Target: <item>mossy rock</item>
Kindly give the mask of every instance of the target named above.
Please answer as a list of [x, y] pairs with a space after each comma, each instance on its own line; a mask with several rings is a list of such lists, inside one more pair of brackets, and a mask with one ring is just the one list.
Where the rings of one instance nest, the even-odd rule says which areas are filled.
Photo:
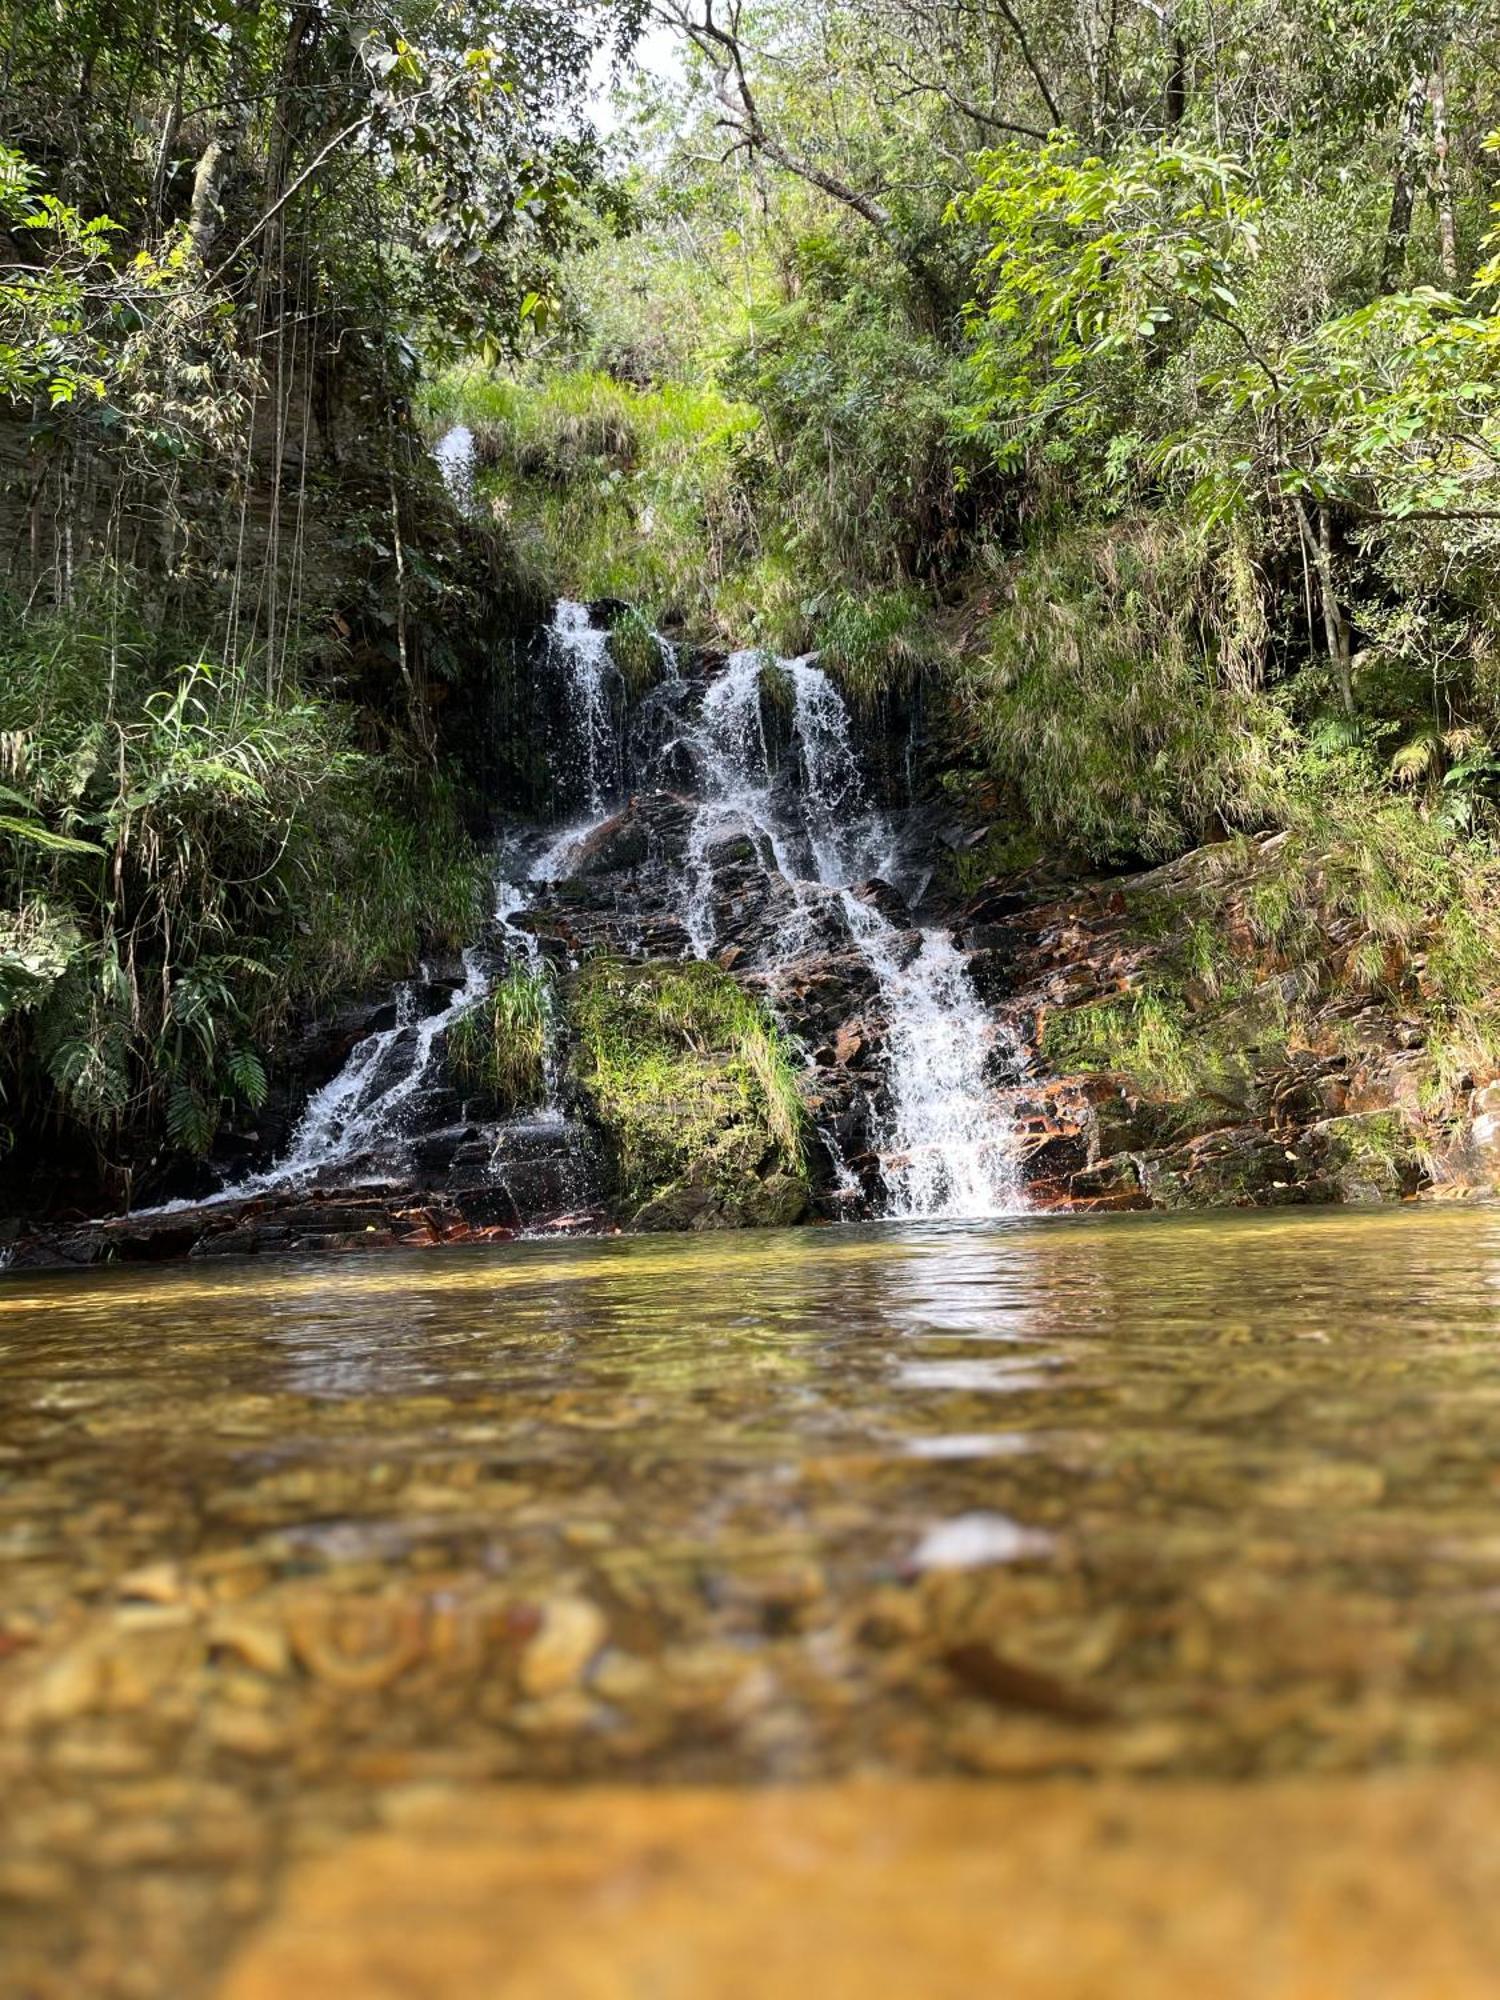
[[1309, 1128], [1303, 1139], [1303, 1147], [1335, 1189], [1335, 1198], [1347, 1203], [1374, 1204], [1398, 1200], [1417, 1191], [1426, 1177], [1418, 1142], [1407, 1122], [1396, 1111], [1374, 1111], [1325, 1119]]
[[575, 1074], [615, 1163], [615, 1211], [628, 1226], [652, 1231], [771, 1225], [800, 1221], [810, 1209], [810, 1191], [804, 1141], [805, 1115], [796, 1072], [770, 1015], [721, 968], [707, 963], [627, 964], [597, 959], [575, 976], [570, 997], [576, 1041]]
[[662, 1232], [723, 1228], [792, 1226], [805, 1220], [810, 1210], [810, 1193], [804, 1176], [774, 1171], [762, 1180], [756, 1173], [725, 1175], [722, 1162], [709, 1154], [686, 1175], [655, 1194], [630, 1217], [630, 1226], [641, 1231]]
[[1207, 1134], [1172, 1150], [1142, 1160], [1143, 1180], [1155, 1206], [1167, 1208], [1278, 1206], [1330, 1198], [1327, 1187], [1306, 1176], [1306, 1162], [1289, 1150], [1280, 1137], [1255, 1126], [1240, 1126]]

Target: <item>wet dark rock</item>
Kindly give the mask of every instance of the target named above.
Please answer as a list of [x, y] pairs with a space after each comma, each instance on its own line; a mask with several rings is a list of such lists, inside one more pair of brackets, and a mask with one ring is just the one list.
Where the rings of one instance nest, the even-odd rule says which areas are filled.
[[1004, 1708], [1019, 1709], [1085, 1723], [1108, 1722], [1114, 1712], [1109, 1705], [1084, 1689], [1068, 1685], [1054, 1676], [1002, 1655], [990, 1643], [974, 1640], [948, 1649], [942, 1656], [943, 1664], [963, 1687]]
[[634, 870], [647, 860], [650, 849], [648, 830], [639, 815], [628, 811], [607, 822], [588, 837], [578, 850], [573, 863], [573, 875], [585, 878], [625, 869]]
[[878, 877], [872, 877], [852, 891], [858, 899], [874, 908], [890, 922], [899, 926], [909, 924], [910, 911], [906, 900], [894, 886]]

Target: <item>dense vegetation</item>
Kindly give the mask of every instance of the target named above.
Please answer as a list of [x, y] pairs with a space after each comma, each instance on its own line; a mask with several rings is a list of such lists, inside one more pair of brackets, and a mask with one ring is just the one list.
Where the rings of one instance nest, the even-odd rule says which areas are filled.
[[409, 972], [421, 946], [466, 940], [481, 910], [482, 863], [465, 827], [475, 771], [460, 753], [508, 632], [534, 609], [503, 547], [466, 531], [445, 496], [413, 413], [424, 355], [511, 346], [550, 293], [556, 260], [597, 180], [596, 148], [570, 114], [592, 51], [629, 19], [626, 6], [244, 4], [168, 9], [146, 0], [8, 0], [0, 9], [0, 511], [7, 570], [0, 612], [0, 1115], [24, 1172], [42, 1157], [121, 1177], [151, 1160], [206, 1150], [226, 1109], [259, 1102], [281, 1025], [323, 997]]
[[[377, 978], [470, 926], [479, 870], [464, 830], [466, 718], [499, 629], [555, 590], [629, 603], [641, 675], [655, 671], [648, 626], [824, 654], [869, 717], [919, 696], [931, 779], [985, 833], [962, 870], [1121, 868], [1276, 831], [1254, 866], [1262, 961], [1426, 1010], [1448, 1051], [1489, 1049], [1497, 962], [1492, 853], [1500, 775], [1500, 269], [1495, 232], [1500, 23], [1478, 0], [1088, 0], [664, 0], [656, 8], [402, 5], [374, 15], [325, 4], [160, 10], [143, 0], [0, 5], [0, 424], [9, 579], [0, 698], [0, 1113], [19, 1136], [70, 1132], [121, 1161], [160, 1139], [202, 1149], [227, 1103], [256, 1097], [280, 1022], [324, 993]], [[458, 1038], [486, 1088], [520, 1103], [535, 1084], [538, 1010], [517, 989], [514, 1060], [499, 1015]], [[650, 12], [652, 64], [624, 86], [604, 145], [579, 109], [590, 49], [625, 46]], [[459, 416], [476, 432], [482, 522], [462, 523], [437, 487], [422, 437]], [[1181, 1040], [1181, 966], [1149, 1002]]]
[[[801, 6], [673, 3], [682, 60], [638, 90], [629, 211], [567, 259], [568, 306], [525, 369], [450, 373], [438, 399], [474, 423], [490, 504], [530, 563], [580, 595], [622, 595], [691, 630], [821, 652], [867, 709], [920, 682], [940, 782], [989, 837], [964, 858], [965, 877], [1033, 862], [1082, 869], [1155, 863], [1228, 836], [1286, 832], [1257, 862], [1260, 971], [1297, 968], [1310, 994], [1368, 993], [1428, 1015], [1445, 1077], [1492, 1049], [1500, 937], [1491, 866], [1500, 753], [1500, 451], [1495, 178], [1500, 29], [1489, 8], [1406, 0], [1261, 0], [1071, 9], [1042, 0], [824, 0]], [[1184, 1036], [1180, 967], [1160, 1002]]]

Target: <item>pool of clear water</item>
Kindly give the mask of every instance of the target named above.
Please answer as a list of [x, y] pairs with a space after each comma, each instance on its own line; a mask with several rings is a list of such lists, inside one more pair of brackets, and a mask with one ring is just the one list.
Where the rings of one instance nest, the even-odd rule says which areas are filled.
[[298, 1264], [269, 1261], [0, 1280], [0, 1894], [8, 1956], [26, 1994], [207, 1994], [242, 1940], [274, 1914], [289, 1871], [378, 1825], [392, 1798], [477, 1788], [1185, 1781], [1221, 1786], [1484, 1763], [1500, 1744], [1500, 1210], [1450, 1208], [897, 1226], [545, 1243]]

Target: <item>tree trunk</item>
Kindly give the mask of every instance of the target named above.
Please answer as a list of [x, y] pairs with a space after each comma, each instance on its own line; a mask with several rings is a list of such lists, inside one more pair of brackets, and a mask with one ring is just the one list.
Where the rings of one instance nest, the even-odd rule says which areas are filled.
[[1434, 190], [1437, 213], [1440, 260], [1444, 275], [1450, 286], [1456, 286], [1458, 279], [1458, 262], [1450, 164], [1445, 81], [1442, 61], [1440, 57], [1434, 66], [1428, 89], [1428, 95], [1432, 110], [1434, 153]]
[[1416, 154], [1427, 90], [1427, 78], [1419, 73], [1412, 78], [1403, 107], [1399, 131], [1391, 204], [1382, 264], [1381, 289], [1386, 292], [1394, 291], [1403, 272], [1410, 233], [1415, 184]]
[[249, 116], [243, 85], [245, 56], [238, 38], [230, 45], [223, 110], [198, 160], [194, 174], [188, 225], [188, 246], [200, 265], [206, 267], [223, 219], [222, 194], [248, 128]]
[[1174, 27], [1171, 44], [1171, 62], [1166, 85], [1164, 115], [1167, 130], [1174, 132], [1180, 128], [1186, 115], [1188, 100], [1188, 82], [1189, 68], [1186, 42], [1181, 30]]
[[1347, 716], [1353, 715], [1351, 628], [1338, 601], [1333, 570], [1330, 517], [1327, 504], [1320, 504], [1318, 510], [1318, 530], [1315, 538], [1300, 499], [1296, 502], [1299, 524], [1318, 579], [1327, 652], [1336, 680], [1343, 709]]

